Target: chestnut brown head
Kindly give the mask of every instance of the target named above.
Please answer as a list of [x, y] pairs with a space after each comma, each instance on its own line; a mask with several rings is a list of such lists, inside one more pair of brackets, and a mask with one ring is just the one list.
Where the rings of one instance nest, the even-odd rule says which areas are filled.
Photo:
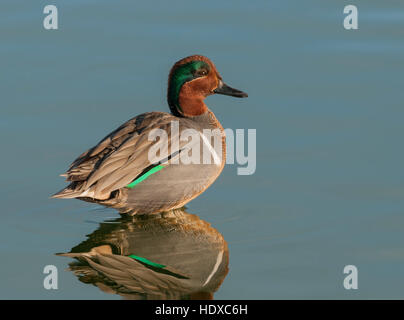
[[246, 93], [228, 86], [224, 83], [214, 64], [206, 57], [199, 55], [194, 55], [185, 58], [177, 62], [172, 68], [169, 75], [167, 97], [169, 106], [172, 113], [177, 116], [181, 116], [190, 117], [200, 115], [206, 112], [207, 108], [203, 101], [208, 96], [214, 94], [222, 94], [237, 97], [248, 97]]

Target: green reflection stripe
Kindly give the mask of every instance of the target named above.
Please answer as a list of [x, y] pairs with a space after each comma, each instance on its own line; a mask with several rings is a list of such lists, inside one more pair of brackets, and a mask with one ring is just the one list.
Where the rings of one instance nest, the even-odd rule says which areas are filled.
[[142, 262], [148, 265], [158, 268], [165, 268], [166, 266], [161, 264], [155, 263], [145, 258], [134, 255], [130, 255], [127, 257], [129, 257]]

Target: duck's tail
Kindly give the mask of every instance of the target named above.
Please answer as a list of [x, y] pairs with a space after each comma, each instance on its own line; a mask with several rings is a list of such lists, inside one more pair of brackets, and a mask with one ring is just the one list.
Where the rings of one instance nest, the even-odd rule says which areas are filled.
[[80, 197], [83, 197], [83, 191], [80, 187], [79, 183], [76, 181], [74, 182], [73, 182], [69, 185], [63, 189], [51, 196], [51, 198], [61, 198], [68, 199]]
[[68, 189], [68, 186], [60, 191], [52, 195], [51, 198], [61, 198], [68, 199], [75, 198], [79, 196], [81, 192], [73, 191], [75, 190]]

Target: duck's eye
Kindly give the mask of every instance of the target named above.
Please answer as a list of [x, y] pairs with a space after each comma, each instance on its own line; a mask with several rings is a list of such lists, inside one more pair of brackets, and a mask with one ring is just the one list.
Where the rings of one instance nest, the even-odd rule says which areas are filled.
[[196, 70], [195, 75], [196, 76], [206, 76], [208, 73], [209, 72], [205, 69], [198, 69], [200, 70]]

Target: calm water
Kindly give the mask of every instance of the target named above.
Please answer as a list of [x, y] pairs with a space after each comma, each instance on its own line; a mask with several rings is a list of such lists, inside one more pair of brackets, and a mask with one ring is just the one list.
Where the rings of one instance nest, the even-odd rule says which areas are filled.
[[[95, 286], [83, 283], [67, 268], [73, 259], [54, 255], [59, 252], [68, 252], [109, 221], [120, 217], [115, 211], [76, 200], [57, 200], [47, 198], [66, 184], [59, 176], [74, 158], [129, 118], [146, 111], [157, 110], [166, 111], [165, 90], [168, 72], [173, 62], [193, 53], [204, 54], [213, 60], [227, 83], [249, 93], [249, 99], [239, 100], [223, 96], [208, 97], [207, 102], [225, 128], [257, 128], [257, 172], [250, 176], [237, 176], [236, 165], [228, 165], [212, 187], [188, 205], [187, 212], [209, 223], [227, 241], [229, 253], [229, 272], [215, 295], [215, 299], [340, 298], [404, 298], [404, 155], [403, 146], [404, 3], [397, 1], [321, 1], [232, 1], [232, 6], [216, 1], [205, 1], [193, 4], [188, 1], [158, 1], [153, 4], [135, 4], [124, 1], [53, 1], [59, 8], [59, 31], [44, 31], [42, 9], [49, 1], [3, 1], [0, 5], [1, 110], [0, 129], [2, 139], [0, 252], [1, 258], [0, 298], [77, 299], [122, 299], [119, 295], [105, 293]], [[359, 10], [359, 31], [345, 31], [342, 26], [344, 4], [356, 3]], [[42, 287], [44, 265], [56, 265], [59, 271], [59, 289], [48, 291]], [[343, 286], [343, 267], [350, 264], [357, 266], [359, 273], [359, 289], [347, 291]]]

